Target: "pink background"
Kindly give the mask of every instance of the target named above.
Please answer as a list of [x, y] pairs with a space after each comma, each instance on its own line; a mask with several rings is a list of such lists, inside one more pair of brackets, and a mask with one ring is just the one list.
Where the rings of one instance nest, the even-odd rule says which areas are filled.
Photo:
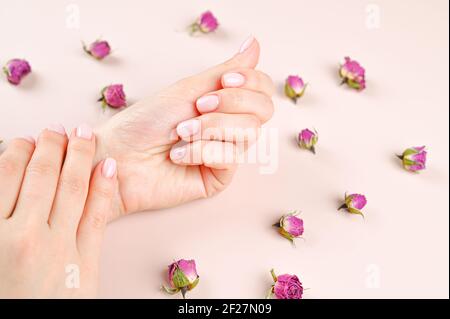
[[[255, 35], [261, 43], [262, 51], [260, 68], [271, 75], [280, 88], [275, 100], [276, 112], [268, 127], [278, 128], [278, 169], [272, 174], [261, 175], [257, 164], [242, 165], [229, 189], [217, 197], [166, 210], [135, 214], [108, 225], [102, 259], [100, 297], [166, 298], [158, 287], [164, 282], [166, 265], [176, 258], [196, 258], [201, 279], [198, 287], [188, 295], [192, 298], [263, 298], [271, 283], [270, 268], [274, 267], [278, 273], [296, 273], [308, 289], [304, 298], [449, 297], [449, 185], [448, 136], [449, 128], [448, 1], [350, 1], [260, 1], [134, 1], [50, 1], [0, 0], [0, 64], [14, 57], [25, 57], [31, 62], [34, 72], [20, 87], [13, 87], [2, 78], [0, 82], [0, 137], [4, 139], [37, 133], [49, 123], [60, 122], [69, 128], [84, 122], [94, 125], [109, 118], [112, 112], [103, 113], [95, 101], [101, 88], [111, 82], [123, 82], [129, 97], [135, 101], [181, 78], [229, 58], [249, 34]], [[346, 54], [358, 60], [367, 68], [368, 89], [361, 94], [338, 86], [337, 67]], [[295, 249], [271, 227], [281, 214], [294, 209], [301, 210], [305, 223], [305, 241], [299, 240]], [[427, 145], [429, 149], [429, 168], [418, 176], [402, 170], [394, 154], [414, 145]], [[183, 28], [205, 9], [212, 9], [222, 25], [216, 34], [191, 39]], [[366, 193], [368, 200], [365, 219], [335, 211], [345, 191]], [[298, 73], [311, 85], [296, 107], [283, 96], [281, 87], [288, 73]], [[99, 64], [81, 51], [80, 40], [91, 41], [100, 36], [111, 42], [115, 55]], [[293, 142], [294, 135], [303, 127], [315, 127], [321, 135], [316, 156], [298, 149]], [[368, 29], [366, 9], [369, 3], [377, 4], [380, 11], [380, 28]], [[66, 26], [71, 2], [80, 9], [79, 29]]]

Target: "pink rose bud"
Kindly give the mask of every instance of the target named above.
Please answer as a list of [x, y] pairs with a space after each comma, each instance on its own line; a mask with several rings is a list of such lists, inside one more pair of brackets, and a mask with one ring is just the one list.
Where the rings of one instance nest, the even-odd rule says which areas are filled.
[[290, 98], [296, 103], [298, 98], [299, 98], [304, 94], [307, 84], [304, 83], [302, 79], [298, 76], [295, 76], [291, 75], [286, 79], [285, 88], [285, 94]]
[[111, 49], [109, 43], [105, 41], [98, 40], [94, 42], [88, 48], [84, 45], [83, 44], [83, 49], [90, 55], [99, 60], [101, 60], [107, 56], [111, 53]]
[[287, 274], [276, 276], [273, 269], [270, 271], [274, 282], [274, 284], [269, 291], [267, 298], [270, 299], [302, 299], [303, 293], [303, 287], [301, 282], [296, 275], [291, 275]]
[[16, 85], [20, 84], [21, 80], [27, 75], [31, 72], [31, 67], [29, 63], [25, 60], [23, 59], [11, 59], [3, 68], [5, 75], [6, 73], [7, 79], [11, 84]]
[[104, 110], [105, 109], [107, 105], [108, 106], [112, 108], [119, 108], [124, 107], [127, 105], [126, 96], [123, 89], [123, 85], [121, 84], [115, 84], [107, 86], [101, 92], [102, 97], [98, 100], [102, 102], [102, 106]]
[[194, 260], [186, 260], [182, 259], [175, 262], [168, 266], [168, 278], [170, 285], [170, 287], [163, 286], [163, 288], [167, 293], [172, 294], [177, 293], [181, 291], [184, 299], [186, 292], [191, 290], [195, 288], [199, 281], [199, 277], [196, 270], [196, 265]]
[[297, 212], [292, 212], [281, 217], [278, 223], [274, 224], [273, 226], [277, 227], [280, 234], [284, 237], [292, 242], [295, 238], [299, 238], [303, 234], [304, 230], [303, 220], [297, 216]]
[[191, 34], [193, 34], [199, 31], [203, 33], [209, 33], [215, 31], [218, 27], [218, 22], [214, 15], [213, 15], [211, 11], [207, 11], [201, 14], [201, 15], [196, 22], [191, 25]]
[[352, 61], [349, 57], [345, 57], [345, 62], [340, 68], [339, 73], [342, 80], [342, 84], [346, 83], [348, 86], [357, 90], [361, 90], [365, 89], [366, 85], [365, 80], [365, 70], [357, 61], [353, 60]]
[[314, 130], [314, 132], [308, 129], [304, 129], [299, 133], [297, 142], [298, 142], [299, 147], [305, 149], [310, 150], [314, 155], [315, 153], [315, 145], [317, 144], [318, 140], [318, 135], [317, 131]]
[[358, 194], [353, 194], [349, 195], [345, 194], [345, 203], [338, 208], [338, 210], [345, 209], [350, 213], [360, 215], [364, 217], [364, 216], [361, 210], [366, 206], [367, 202], [366, 198], [364, 195]]
[[412, 147], [405, 150], [402, 155], [398, 155], [398, 157], [402, 160], [403, 166], [406, 170], [413, 172], [417, 172], [425, 169], [426, 167], [426, 163], [427, 153], [425, 150], [425, 146], [420, 146], [422, 147]]

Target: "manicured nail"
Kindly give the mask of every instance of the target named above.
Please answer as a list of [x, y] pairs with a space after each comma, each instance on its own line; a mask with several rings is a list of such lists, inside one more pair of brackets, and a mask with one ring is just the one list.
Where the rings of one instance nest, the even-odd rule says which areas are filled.
[[187, 149], [185, 144], [184, 146], [174, 147], [170, 152], [170, 158], [175, 161], [180, 160], [186, 155]]
[[250, 47], [255, 39], [253, 36], [251, 36], [247, 38], [242, 44], [239, 50], [239, 53], [242, 53]]
[[197, 134], [200, 129], [200, 121], [195, 119], [191, 120], [189, 120], [182, 122], [178, 124], [176, 130], [177, 130], [177, 134], [181, 137], [187, 137]]
[[31, 136], [23, 136], [22, 138], [31, 143], [31, 144], [35, 144], [35, 139]]
[[238, 73], [226, 73], [228, 74], [224, 74], [222, 78], [222, 83], [224, 87], [230, 87], [235, 88], [233, 87], [238, 87], [242, 86], [245, 82], [245, 78], [242, 74]]
[[92, 129], [89, 125], [85, 124], [82, 124], [78, 126], [76, 130], [76, 135], [77, 137], [89, 140], [91, 140], [93, 133]]
[[106, 158], [103, 163], [102, 171], [102, 175], [106, 178], [112, 178], [116, 173], [117, 168], [117, 164], [115, 160], [112, 158]]
[[219, 97], [216, 95], [207, 95], [202, 97], [201, 97], [196, 101], [196, 105], [199, 112], [204, 113], [213, 111], [218, 107], [219, 103]]
[[66, 135], [66, 132], [64, 128], [61, 124], [51, 124], [46, 128], [49, 130], [57, 133], [62, 135]]

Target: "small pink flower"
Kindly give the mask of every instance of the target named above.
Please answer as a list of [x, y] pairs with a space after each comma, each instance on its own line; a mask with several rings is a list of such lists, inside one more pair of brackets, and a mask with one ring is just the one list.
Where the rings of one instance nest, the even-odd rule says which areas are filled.
[[111, 53], [111, 49], [109, 43], [106, 41], [98, 40], [94, 42], [88, 48], [84, 45], [83, 44], [83, 49], [90, 55], [99, 60], [101, 60], [107, 56]]
[[301, 282], [296, 275], [285, 274], [277, 276], [272, 268], [271, 273], [274, 283], [274, 284], [269, 291], [267, 298], [272, 299], [272, 298], [281, 299], [302, 299], [303, 293], [303, 287]]
[[402, 155], [398, 156], [402, 161], [403, 165], [404, 168], [409, 171], [413, 172], [417, 172], [425, 169], [426, 165], [427, 153], [425, 149], [425, 145], [420, 147], [412, 147], [405, 150]]
[[209, 33], [215, 31], [218, 27], [218, 22], [216, 18], [212, 13], [211, 11], [207, 11], [203, 13], [202, 13], [196, 22], [191, 25], [191, 34], [195, 33], [195, 32], [199, 31], [203, 33]]
[[304, 93], [307, 85], [304, 82], [299, 76], [290, 75], [286, 80], [285, 87], [285, 94], [290, 98], [296, 103], [298, 98], [300, 98]]
[[366, 88], [365, 74], [365, 70], [357, 61], [353, 60], [352, 61], [349, 57], [345, 57], [345, 63], [340, 67], [339, 74], [342, 79], [342, 83], [346, 83], [350, 87], [358, 90], [362, 90]]
[[304, 129], [299, 133], [297, 142], [298, 142], [299, 147], [305, 149], [310, 150], [314, 155], [315, 153], [315, 145], [317, 144], [318, 140], [318, 134], [316, 130], [312, 131], [308, 129]]
[[119, 108], [124, 107], [127, 105], [126, 96], [123, 89], [123, 85], [121, 84], [115, 84], [107, 86], [101, 92], [102, 97], [98, 100], [102, 102], [102, 107], [106, 109], [106, 106], [110, 106], [112, 108]]
[[11, 84], [15, 85], [19, 85], [22, 79], [26, 76], [31, 72], [31, 67], [29, 63], [25, 60], [23, 59], [13, 59], [9, 61], [8, 61], [6, 65], [2, 68], [7, 77], [7, 79]]
[[172, 294], [177, 293], [181, 291], [184, 299], [186, 292], [191, 290], [195, 288], [199, 281], [199, 277], [197, 273], [195, 261], [193, 260], [186, 260], [182, 259], [175, 262], [168, 266], [168, 280], [170, 284], [170, 287], [163, 286], [163, 288], [167, 293]]
[[274, 224], [273, 226], [277, 227], [280, 234], [284, 237], [292, 242], [295, 238], [299, 238], [303, 234], [304, 230], [304, 224], [302, 219], [298, 217], [296, 212], [292, 212], [281, 217], [278, 223]]
[[367, 202], [367, 201], [365, 196], [360, 194], [351, 194], [349, 195], [345, 194], [344, 204], [339, 207], [338, 210], [342, 209], [346, 209], [349, 213], [356, 214], [358, 214], [364, 217], [364, 216], [361, 210], [366, 206]]

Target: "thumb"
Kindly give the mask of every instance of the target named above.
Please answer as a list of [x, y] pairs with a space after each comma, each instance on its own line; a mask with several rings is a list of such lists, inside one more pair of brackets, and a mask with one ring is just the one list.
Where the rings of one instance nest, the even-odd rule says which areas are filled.
[[230, 59], [220, 64], [198, 74], [181, 80], [175, 84], [172, 88], [176, 89], [181, 89], [185, 91], [184, 97], [194, 101], [199, 97], [209, 92], [217, 90], [222, 88], [221, 81], [221, 76], [225, 73], [238, 68], [255, 68], [259, 61], [260, 49], [259, 43], [254, 37], [250, 36], [242, 44], [238, 52]]

